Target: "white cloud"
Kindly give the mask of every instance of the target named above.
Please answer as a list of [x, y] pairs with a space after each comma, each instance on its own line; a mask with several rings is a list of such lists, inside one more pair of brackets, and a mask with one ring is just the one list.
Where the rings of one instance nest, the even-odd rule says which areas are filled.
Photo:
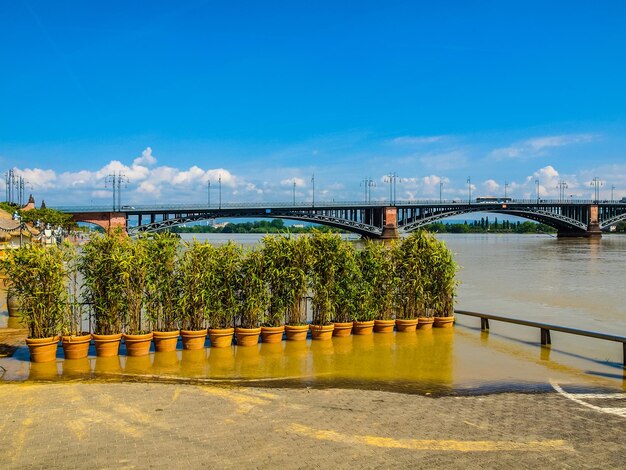
[[488, 155], [492, 158], [498, 160], [516, 158], [532, 158], [544, 155], [547, 149], [591, 142], [596, 138], [593, 134], [568, 134], [564, 135], [546, 136], [529, 139], [516, 143], [510, 146], [495, 149]]
[[292, 187], [295, 180], [296, 186], [297, 187], [301, 187], [305, 186], [306, 183], [304, 179], [299, 177], [293, 177], [295, 178], [284, 179], [279, 182], [283, 186], [288, 186]]
[[442, 141], [445, 137], [441, 135], [435, 136], [403, 136], [392, 139], [392, 143], [396, 144], [407, 145], [416, 145], [436, 143]]
[[38, 189], [49, 189], [54, 187], [57, 176], [54, 170], [47, 170], [36, 168], [31, 169], [15, 169], [16, 174], [23, 177], [27, 183]]
[[500, 186], [495, 180], [491, 179], [487, 179], [483, 184], [483, 186], [490, 195], [493, 194], [493, 195], [498, 194], [500, 189]]
[[154, 165], [157, 161], [157, 159], [152, 155], [152, 151], [151, 147], [148, 147], [143, 151], [141, 156], [134, 159], [133, 164], [134, 165], [148, 165], [146, 166]]

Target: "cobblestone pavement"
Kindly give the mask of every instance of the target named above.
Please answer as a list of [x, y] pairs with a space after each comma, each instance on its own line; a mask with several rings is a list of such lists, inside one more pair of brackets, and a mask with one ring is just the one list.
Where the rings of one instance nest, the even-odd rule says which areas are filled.
[[624, 401], [617, 393], [601, 406], [589, 405], [596, 397], [591, 394], [576, 402], [563, 394], [498, 394], [482, 396], [434, 398], [377, 391], [332, 389], [283, 389], [222, 387], [184, 384], [82, 382], [78, 383], [36, 384], [0, 384], [0, 468], [349, 468], [429, 468], [441, 466], [460, 468], [623, 468], [626, 448], [626, 418], [602, 411]]

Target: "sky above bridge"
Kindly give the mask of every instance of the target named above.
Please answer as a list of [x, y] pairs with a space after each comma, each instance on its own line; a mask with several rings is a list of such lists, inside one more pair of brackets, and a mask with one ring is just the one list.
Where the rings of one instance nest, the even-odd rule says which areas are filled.
[[110, 203], [112, 191], [104, 186], [106, 176], [120, 171], [128, 178], [121, 204], [207, 201], [210, 180], [213, 202], [218, 198], [219, 178], [224, 202], [291, 201], [295, 180], [297, 201], [311, 201], [315, 174], [315, 200], [363, 200], [365, 179], [372, 179], [372, 200], [389, 198], [385, 174], [398, 174], [397, 199], [439, 199], [468, 198], [468, 176], [473, 195], [505, 195], [534, 199], [538, 180], [541, 197], [558, 197], [560, 180], [566, 182], [565, 197], [592, 198], [591, 179], [602, 179], [601, 199], [626, 197], [626, 1], [502, 2], [345, 2], [57, 1], [3, 1], [0, 16], [0, 169], [14, 168], [27, 179], [27, 191], [51, 205]]

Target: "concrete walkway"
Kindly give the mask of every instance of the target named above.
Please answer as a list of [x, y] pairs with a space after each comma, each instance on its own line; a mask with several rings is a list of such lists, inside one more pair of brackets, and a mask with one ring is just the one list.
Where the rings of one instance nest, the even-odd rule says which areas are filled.
[[618, 411], [626, 405], [626, 395], [567, 394], [565, 385], [560, 393], [530, 394], [497, 394], [485, 396], [435, 398], [366, 390], [260, 389], [179, 384], [82, 382], [78, 383], [0, 384], [0, 468], [397, 468], [425, 468], [442, 467], [469, 468], [623, 468], [626, 451], [626, 418]]

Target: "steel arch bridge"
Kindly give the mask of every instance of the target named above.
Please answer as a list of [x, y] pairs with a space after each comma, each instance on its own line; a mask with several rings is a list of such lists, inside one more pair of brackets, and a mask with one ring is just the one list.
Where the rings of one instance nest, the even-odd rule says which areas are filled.
[[559, 236], [574, 236], [583, 237], [598, 236], [611, 225], [626, 219], [626, 202], [595, 201], [513, 200], [505, 202], [478, 203], [471, 201], [399, 201], [393, 204], [353, 202], [308, 204], [224, 204], [218, 207], [194, 205], [125, 206], [115, 211], [92, 208], [69, 207], [59, 209], [74, 215], [76, 221], [95, 223], [107, 229], [117, 226], [125, 228], [130, 235], [144, 232], [155, 232], [179, 225], [218, 218], [272, 218], [305, 221], [343, 229], [370, 238], [395, 238], [445, 218], [476, 213], [495, 213], [516, 216], [542, 223], [556, 228]]

